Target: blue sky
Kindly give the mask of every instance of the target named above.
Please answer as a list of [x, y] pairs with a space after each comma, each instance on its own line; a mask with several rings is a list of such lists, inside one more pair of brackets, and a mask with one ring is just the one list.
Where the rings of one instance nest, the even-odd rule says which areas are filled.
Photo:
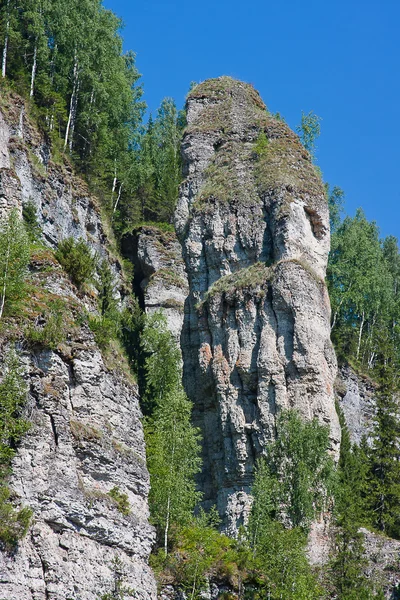
[[143, 0], [105, 0], [105, 5], [124, 19], [125, 48], [135, 50], [145, 92], [144, 97], [151, 111], [155, 111], [164, 96], [173, 97], [180, 107], [183, 103], [190, 83], [221, 75], [229, 75], [251, 83], [257, 88], [271, 112], [279, 111], [293, 129], [300, 121], [301, 112], [313, 111], [322, 117], [320, 138], [317, 143], [317, 160], [326, 181], [343, 189], [346, 195], [346, 213], [353, 215], [358, 205], [363, 208], [368, 218], [376, 220], [383, 235], [393, 234], [400, 238], [400, 102], [400, 2], [396, 0], [254, 0], [245, 2], [236, 0], [169, 1]]

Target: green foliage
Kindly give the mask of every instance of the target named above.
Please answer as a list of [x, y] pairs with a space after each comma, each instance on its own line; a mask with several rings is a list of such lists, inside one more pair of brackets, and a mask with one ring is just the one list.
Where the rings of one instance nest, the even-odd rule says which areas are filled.
[[259, 535], [253, 558], [252, 568], [253, 572], [253, 597], [258, 599], [269, 598], [276, 600], [283, 598], [287, 600], [316, 600], [322, 598], [323, 594], [309, 565], [306, 553], [307, 535], [298, 527], [289, 530], [281, 523], [275, 520], [269, 520], [264, 523]]
[[230, 580], [232, 587], [241, 587], [245, 573], [243, 566], [244, 560], [250, 558], [248, 549], [244, 550], [241, 543], [218, 532], [217, 526], [219, 522], [215, 508], [208, 514], [202, 511], [188, 523], [174, 532], [174, 545], [173, 552], [166, 556], [162, 550], [151, 557], [151, 565], [159, 578], [173, 578], [177, 586], [188, 596], [198, 599], [206, 588], [206, 577], [211, 573], [217, 580]]
[[335, 185], [331, 190], [327, 182], [325, 185], [330, 217], [330, 229], [332, 233], [336, 231], [340, 225], [341, 219], [341, 212], [343, 211], [344, 197], [344, 193], [342, 189]]
[[119, 202], [114, 216], [114, 226], [119, 234], [132, 229], [133, 225], [149, 221], [171, 223], [178, 196], [178, 187], [181, 181], [181, 162], [179, 145], [184, 125], [184, 116], [182, 112], [178, 112], [172, 99], [167, 98], [162, 101], [155, 120], [150, 118], [145, 128], [138, 134], [136, 147], [131, 156], [124, 172], [120, 174], [122, 194]]
[[141, 337], [141, 348], [145, 358], [145, 377], [146, 385], [142, 401], [145, 412], [151, 414], [155, 407], [167, 396], [180, 388], [181, 373], [180, 362], [180, 352], [173, 340], [170, 331], [167, 329], [165, 317], [160, 313], [155, 313], [145, 319], [143, 330]]
[[393, 372], [393, 366], [388, 363], [381, 367], [382, 376], [381, 384], [376, 396], [376, 409], [373, 421], [372, 444], [368, 452], [370, 473], [368, 491], [368, 499], [370, 507], [372, 525], [387, 535], [400, 539], [400, 516], [399, 512], [400, 496], [400, 409], [398, 391], [395, 381], [397, 373]]
[[269, 143], [269, 141], [265, 133], [266, 132], [261, 132], [258, 137], [253, 147], [255, 153], [259, 156], [261, 156], [268, 151]]
[[25, 336], [28, 342], [34, 345], [38, 345], [49, 348], [53, 350], [61, 343], [65, 340], [66, 334], [66, 320], [67, 308], [65, 302], [60, 299], [55, 299], [51, 305], [37, 321], [34, 325], [29, 325], [25, 331]]
[[314, 157], [315, 149], [315, 140], [319, 137], [320, 133], [320, 124], [321, 118], [314, 113], [311, 110], [308, 114], [302, 113], [301, 123], [296, 129], [300, 137], [301, 141], [304, 146], [310, 153], [312, 157]]
[[149, 500], [152, 518], [158, 529], [159, 540], [163, 542], [164, 554], [168, 554], [169, 533], [171, 526], [182, 526], [189, 522], [192, 517], [193, 511], [201, 496], [196, 490], [194, 478], [201, 468], [200, 449], [200, 432], [191, 425], [191, 413], [192, 407], [183, 390], [181, 380], [180, 354], [162, 315], [156, 313], [146, 320], [141, 339], [142, 348], [145, 354], [146, 391], [145, 396], [147, 410], [150, 416], [146, 419], [145, 428], [148, 466], [150, 473], [151, 485]]
[[[399, 314], [399, 291], [395, 283], [394, 267], [386, 257], [385, 252], [389, 252], [389, 245], [382, 245], [379, 239], [379, 231], [375, 223], [368, 222], [362, 211], [358, 210], [354, 218], [347, 217], [332, 235], [332, 246], [327, 276], [332, 308], [332, 336], [340, 358], [353, 359], [365, 368], [373, 371], [375, 367], [390, 356], [396, 360], [399, 360], [399, 332], [397, 324]], [[391, 260], [394, 248], [390, 245]]]
[[114, 500], [119, 510], [122, 514], [126, 516], [130, 514], [130, 506], [127, 494], [121, 492], [118, 486], [114, 486], [108, 493], [108, 496]]
[[29, 428], [29, 423], [21, 414], [26, 401], [27, 391], [23, 378], [16, 353], [12, 350], [6, 355], [2, 380], [0, 384], [0, 546], [7, 551], [14, 549], [17, 543], [26, 533], [30, 523], [32, 512], [29, 508], [15, 509], [10, 501], [11, 493], [9, 489], [5, 484], [5, 478], [11, 471], [11, 461], [15, 453], [15, 447]]
[[32, 519], [33, 512], [29, 507], [24, 507], [19, 510], [15, 509], [10, 501], [11, 493], [8, 487], [1, 483], [0, 488], [0, 549], [10, 552], [14, 550], [18, 543], [26, 534]]
[[[316, 419], [310, 422], [304, 421], [296, 411], [282, 411], [277, 420], [277, 438], [267, 449], [266, 458], [259, 461], [254, 487], [255, 498], [252, 521], [259, 518], [256, 514], [259, 509], [270, 518], [279, 520], [291, 527], [299, 527], [306, 531], [319, 513], [327, 510], [333, 486], [334, 471], [332, 459], [328, 456], [329, 440], [328, 428], [320, 425]], [[254, 533], [257, 529], [253, 522], [250, 528]], [[256, 538], [252, 543], [257, 544]]]
[[92, 255], [91, 251], [83, 239], [76, 240], [72, 237], [68, 237], [60, 242], [56, 252], [55, 256], [65, 270], [79, 289], [83, 284], [91, 280], [94, 274], [96, 265], [96, 257]]
[[118, 304], [115, 295], [115, 287], [113, 274], [107, 261], [103, 260], [97, 267], [98, 281], [96, 285], [99, 293], [98, 298], [100, 316], [89, 317], [88, 324], [95, 336], [96, 342], [103, 351], [109, 346], [111, 340], [119, 339], [121, 335], [121, 315], [118, 309]]
[[359, 531], [360, 527], [368, 522], [367, 509], [368, 485], [368, 459], [365, 445], [351, 447], [349, 432], [341, 408], [337, 406], [342, 435], [335, 494], [334, 519], [334, 551], [329, 568], [329, 577], [339, 599], [348, 600], [359, 598], [369, 599], [375, 597], [372, 583], [365, 579], [365, 570], [367, 563], [364, 545], [364, 535]]
[[183, 525], [191, 519], [195, 507], [201, 497], [200, 493], [196, 491], [194, 477], [201, 469], [200, 448], [200, 432], [191, 425], [191, 404], [182, 390], [178, 387], [164, 394], [153, 412], [152, 417], [147, 420], [145, 428], [147, 447], [148, 466], [151, 478], [151, 487], [149, 500], [153, 522], [158, 526], [160, 534], [164, 533], [164, 552], [168, 552], [168, 535], [171, 524], [178, 525]]
[[22, 410], [26, 402], [27, 392], [26, 386], [22, 376], [17, 356], [15, 351], [10, 351], [5, 358], [4, 370], [3, 377], [0, 384], [0, 475], [3, 477], [8, 473], [11, 460], [15, 453], [14, 449], [22, 437], [29, 429], [29, 424], [26, 419], [22, 416]]
[[7, 218], [0, 223], [0, 319], [5, 311], [10, 311], [15, 304], [23, 298], [26, 291], [25, 282], [30, 257], [29, 252], [29, 240], [22, 222], [19, 217], [17, 209], [12, 209]]
[[111, 585], [112, 591], [108, 593], [102, 595], [98, 600], [125, 600], [126, 597], [136, 597], [136, 593], [133, 589], [128, 587], [124, 584], [124, 580], [126, 576], [125, 568], [120, 558], [116, 556], [112, 561], [111, 565], [113, 573], [113, 581]]
[[321, 512], [327, 510], [333, 486], [334, 469], [332, 459], [328, 456], [329, 440], [328, 430], [316, 421], [306, 422], [294, 411], [285, 411], [280, 414], [277, 421], [277, 439], [268, 446], [266, 457], [258, 461], [252, 493], [254, 498], [248, 528], [248, 539], [253, 552], [254, 568], [256, 575], [256, 597], [266, 597], [262, 594], [269, 594], [272, 599], [316, 599], [321, 597], [321, 591], [307, 561], [306, 551], [307, 535], [311, 522]]
[[28, 236], [31, 243], [34, 243], [39, 241], [41, 237], [41, 229], [37, 217], [37, 213], [35, 204], [31, 201], [30, 201], [23, 205], [22, 212], [23, 219]]

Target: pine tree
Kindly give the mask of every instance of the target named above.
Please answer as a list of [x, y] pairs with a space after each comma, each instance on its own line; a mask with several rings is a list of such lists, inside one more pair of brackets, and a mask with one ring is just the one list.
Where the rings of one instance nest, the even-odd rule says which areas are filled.
[[374, 417], [374, 424], [372, 432], [372, 446], [369, 453], [370, 463], [370, 482], [369, 495], [371, 506], [373, 526], [390, 536], [400, 538], [400, 515], [399, 511], [400, 499], [400, 412], [396, 374], [392, 364], [388, 361], [386, 365], [382, 365], [381, 372], [381, 383], [376, 398], [376, 411]]

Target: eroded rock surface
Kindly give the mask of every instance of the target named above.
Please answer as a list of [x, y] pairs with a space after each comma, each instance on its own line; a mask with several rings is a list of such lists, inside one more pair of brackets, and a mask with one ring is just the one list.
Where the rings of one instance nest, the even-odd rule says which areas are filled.
[[179, 345], [183, 321], [184, 304], [188, 293], [188, 283], [180, 245], [174, 232], [163, 231], [153, 226], [145, 226], [125, 235], [122, 240], [122, 253], [134, 264], [134, 282], [136, 293], [142, 303], [142, 307], [146, 313], [151, 314], [161, 310], [165, 315], [169, 329]]
[[338, 386], [339, 403], [343, 411], [350, 436], [351, 442], [359, 445], [363, 436], [369, 437], [372, 429], [374, 415], [376, 407], [376, 396], [377, 384], [366, 377], [359, 376], [349, 365], [345, 365], [340, 368], [338, 375]]
[[228, 532], [234, 532], [249, 510], [249, 493], [256, 459], [274, 435], [276, 414], [283, 408], [297, 408], [306, 419], [315, 417], [330, 427], [332, 451], [338, 452], [340, 433], [334, 406], [333, 384], [336, 374], [336, 360], [330, 340], [330, 304], [324, 280], [330, 241], [328, 210], [324, 189], [310, 158], [297, 137], [284, 123], [269, 115], [258, 93], [250, 86], [227, 77], [198, 84], [189, 95], [187, 106], [188, 127], [182, 143], [185, 177], [181, 189], [175, 220], [189, 279], [190, 293], [186, 302], [182, 341], [185, 389], [195, 405], [194, 419], [204, 435], [204, 467], [200, 483], [209, 504], [216, 503]]
[[[26, 324], [10, 319], [0, 334], [0, 378], [2, 373], [2, 362], [12, 339], [16, 339], [24, 364], [29, 396], [27, 416], [32, 425], [18, 448], [9, 484], [15, 506], [29, 506], [33, 511], [32, 525], [14, 553], [0, 552], [0, 600], [97, 600], [104, 595], [114, 593], [117, 580], [140, 600], [154, 600], [156, 596], [155, 580], [147, 562], [154, 539], [154, 530], [149, 524], [148, 502], [149, 478], [146, 466], [144, 439], [136, 384], [131, 382], [124, 358], [115, 348], [105, 361], [85, 323], [84, 312], [96, 313], [97, 307], [95, 290], [86, 295], [78, 292], [65, 275], [49, 250], [39, 248], [32, 263], [31, 283], [40, 295], [26, 300], [26, 311], [40, 301], [44, 306], [60, 301], [67, 306], [62, 322], [67, 331], [65, 340], [52, 350], [27, 340], [24, 331]], [[96, 253], [107, 260], [114, 271], [117, 286], [121, 284], [119, 263], [111, 256], [98, 209], [85, 184], [67, 169], [50, 162], [46, 144], [25, 117], [23, 103], [16, 97], [0, 118], [0, 214], [5, 215], [14, 205], [21, 213], [24, 202], [34, 202], [47, 245], [54, 246], [66, 236], [83, 237]], [[42, 327], [47, 319], [45, 310], [38, 322]], [[126, 506], [117, 501], [126, 494]]]
[[22, 210], [22, 206], [30, 202], [36, 207], [38, 220], [44, 239], [49, 246], [56, 247], [59, 241], [68, 237], [83, 238], [99, 256], [108, 260], [117, 278], [120, 269], [117, 259], [113, 258], [107, 248], [107, 237], [101, 217], [97, 199], [90, 192], [84, 181], [73, 174], [72, 168], [63, 158], [57, 163], [52, 159], [49, 144], [37, 131], [26, 115], [24, 103], [17, 95], [8, 97], [0, 110], [0, 217], [6, 213], [9, 208], [16, 207]]

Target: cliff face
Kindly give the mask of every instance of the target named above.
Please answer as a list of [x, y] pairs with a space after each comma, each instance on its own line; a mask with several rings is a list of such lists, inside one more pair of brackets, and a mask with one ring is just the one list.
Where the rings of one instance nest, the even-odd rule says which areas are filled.
[[134, 288], [144, 310], [149, 314], [162, 310], [167, 320], [168, 327], [179, 345], [183, 321], [184, 304], [188, 293], [188, 285], [184, 262], [181, 256], [181, 248], [174, 232], [164, 232], [156, 227], [142, 227], [130, 234], [126, 234], [122, 240], [122, 251], [125, 257], [131, 261], [134, 267]]
[[336, 362], [330, 339], [330, 306], [324, 279], [330, 241], [328, 209], [323, 187], [307, 153], [296, 136], [284, 123], [269, 115], [257, 92], [250, 86], [226, 77], [197, 85], [189, 96], [187, 106], [188, 126], [182, 144], [185, 180], [182, 185], [175, 219], [188, 275], [190, 291], [186, 301], [182, 340], [185, 388], [195, 407], [194, 418], [204, 435], [204, 465], [201, 482], [206, 500], [217, 505], [228, 531], [234, 532], [250, 507], [248, 497], [256, 459], [275, 432], [275, 417], [280, 408], [297, 408], [306, 419], [315, 417], [330, 426], [332, 450], [337, 453], [340, 437], [339, 427], [334, 405], [333, 382], [336, 375]]
[[369, 437], [372, 428], [373, 418], [376, 408], [376, 394], [377, 384], [366, 377], [359, 376], [349, 365], [345, 365], [340, 368], [338, 375], [338, 384], [337, 389], [339, 397], [339, 403], [343, 411], [348, 429], [350, 434], [351, 442], [359, 445], [363, 436]]
[[[147, 500], [149, 484], [137, 388], [126, 373], [123, 357], [115, 350], [105, 362], [81, 314], [96, 311], [96, 297], [77, 293], [47, 250], [39, 250], [32, 266], [32, 283], [40, 292], [40, 302], [44, 298], [51, 302], [61, 299], [69, 307], [65, 318], [66, 334], [65, 341], [52, 350], [27, 343], [23, 330], [17, 331], [17, 343], [25, 365], [25, 376], [29, 392], [27, 416], [32, 425], [18, 449], [9, 486], [13, 490], [15, 505], [29, 506], [34, 512], [32, 526], [14, 554], [0, 553], [0, 597], [9, 600], [98, 600], [102, 595], [112, 593], [117, 582], [134, 591], [137, 598], [151, 600], [156, 597], [155, 581], [147, 563], [154, 537], [153, 528], [149, 525]], [[23, 103], [16, 98], [0, 110], [0, 209], [4, 215], [13, 205], [20, 209], [26, 201], [34, 202], [46, 242], [52, 247], [65, 236], [83, 237], [98, 254], [108, 260], [115, 276], [116, 287], [120, 287], [119, 262], [112, 258], [96, 204], [84, 183], [73, 175], [67, 165], [59, 166], [50, 161], [47, 146], [25, 117]], [[0, 342], [0, 359], [3, 360], [9, 341], [8, 329], [3, 327]], [[129, 504], [127, 511], [119, 500], [121, 493]], [[32, 297], [26, 301], [28, 305], [36, 300]]]

